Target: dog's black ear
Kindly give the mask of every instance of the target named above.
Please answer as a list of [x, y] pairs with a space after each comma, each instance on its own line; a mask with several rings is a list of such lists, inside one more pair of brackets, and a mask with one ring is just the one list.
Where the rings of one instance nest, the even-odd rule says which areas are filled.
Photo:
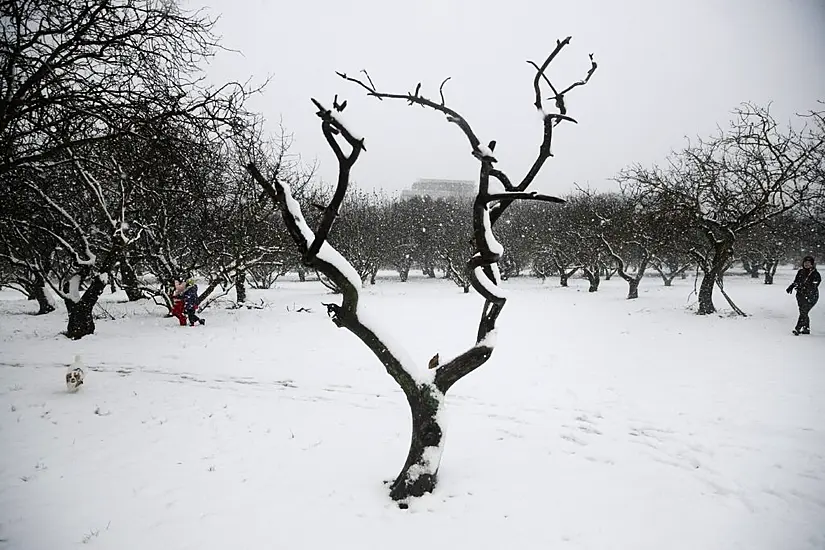
[[67, 373], [66, 376], [66, 381], [67, 383], [71, 381], [71, 373]]

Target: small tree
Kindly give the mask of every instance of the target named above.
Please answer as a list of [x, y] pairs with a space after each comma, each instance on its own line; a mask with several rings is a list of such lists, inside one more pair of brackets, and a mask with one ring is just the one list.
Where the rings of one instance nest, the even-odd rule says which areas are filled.
[[[626, 195], [607, 194], [590, 197], [593, 214], [599, 222], [595, 230], [609, 255], [615, 262], [618, 275], [629, 284], [627, 299], [638, 299], [638, 288], [652, 257], [651, 249], [654, 238], [642, 215], [641, 207]], [[635, 273], [630, 270], [631, 264], [636, 266]]]
[[[563, 89], [555, 88], [546, 75], [547, 68], [569, 41], [569, 37], [560, 42], [540, 66], [533, 64], [536, 70], [534, 79], [535, 107], [543, 117], [543, 139], [536, 159], [520, 183], [515, 184], [502, 172], [495, 168], [494, 141], [484, 146], [463, 116], [447, 106], [441, 93], [441, 102], [422, 96], [419, 83], [414, 92], [399, 94], [379, 92], [368, 75], [366, 82], [340, 74], [342, 78], [357, 83], [375, 98], [402, 100], [438, 111], [459, 127], [470, 143], [472, 154], [480, 163], [479, 188], [473, 206], [472, 222], [475, 253], [466, 266], [473, 288], [486, 299], [475, 343], [463, 353], [451, 360], [440, 361], [437, 353], [430, 362], [429, 369], [421, 369], [381, 336], [381, 327], [371, 320], [359, 303], [361, 279], [350, 263], [326, 241], [348, 188], [350, 171], [365, 147], [363, 138], [358, 137], [341, 121], [340, 114], [345, 105], [335, 100], [331, 110], [313, 98], [324, 135], [338, 160], [339, 173], [335, 192], [316, 231], [308, 226], [296, 201], [292, 198], [289, 186], [276, 178], [266, 179], [252, 163], [248, 169], [268, 194], [280, 207], [291, 236], [302, 253], [304, 262], [322, 272], [336, 283], [343, 293], [342, 304], [327, 304], [328, 311], [334, 323], [349, 330], [370, 348], [405, 394], [411, 410], [412, 428], [410, 448], [404, 466], [390, 486], [390, 496], [406, 507], [407, 499], [432, 491], [436, 483], [443, 447], [442, 408], [445, 394], [459, 380], [485, 363], [492, 354], [495, 344], [496, 322], [507, 298], [500, 288], [497, 264], [503, 251], [492, 230], [502, 213], [516, 200], [533, 200], [559, 202], [557, 198], [526, 191], [550, 155], [553, 131], [561, 121], [574, 121], [567, 114], [565, 99], [567, 93], [588, 81], [596, 68], [591, 56], [591, 66], [586, 78]], [[544, 109], [542, 87], [545, 82], [551, 88], [558, 113], [549, 113]], [[503, 193], [490, 192], [490, 178], [498, 180], [506, 188]], [[343, 151], [340, 138], [350, 146], [350, 152]]]

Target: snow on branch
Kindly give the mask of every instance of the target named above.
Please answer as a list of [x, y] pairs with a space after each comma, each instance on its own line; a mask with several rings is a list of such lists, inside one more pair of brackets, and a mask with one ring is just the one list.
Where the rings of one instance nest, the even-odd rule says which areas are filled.
[[91, 251], [91, 246], [87, 236], [74, 217], [70, 215], [67, 211], [51, 198], [37, 185], [26, 179], [23, 183], [40, 196], [47, 204], [50, 208], [66, 221], [76, 231], [77, 235], [82, 241], [84, 248], [85, 259], [81, 258], [80, 254], [64, 239], [52, 231], [42, 226], [37, 226], [38, 228], [47, 232], [61, 242], [61, 244], [74, 254], [76, 263], [81, 266], [94, 266], [97, 257]]
[[[317, 232], [313, 232], [306, 222], [299, 204], [292, 195], [289, 184], [276, 176], [268, 179], [263, 176], [255, 164], [251, 163], [246, 167], [249, 173], [279, 207], [286, 226], [293, 240], [302, 254], [304, 263], [327, 276], [341, 290], [343, 297], [341, 305], [331, 303], [326, 305], [329, 316], [336, 325], [347, 329], [358, 337], [369, 347], [408, 396], [415, 395], [420, 385], [426, 383], [429, 375], [413, 363], [402, 348], [392, 341], [359, 305], [361, 278], [349, 261], [345, 258], [325, 240], [336, 217], [348, 187], [350, 170], [363, 147], [363, 138], [353, 135], [337, 114], [346, 107], [346, 102], [339, 105], [336, 98], [334, 102], [334, 112], [313, 99], [313, 103], [318, 107], [317, 115], [322, 121], [322, 131], [338, 159], [339, 167], [338, 184], [330, 204], [326, 207]], [[336, 139], [339, 134], [353, 148], [349, 154], [344, 153]]]
[[[379, 99], [395, 99], [432, 109], [446, 115], [447, 120], [460, 128], [470, 143], [473, 156], [481, 162], [477, 197], [473, 206], [473, 233], [476, 252], [466, 265], [466, 271], [472, 286], [486, 301], [477, 336], [476, 345], [466, 352], [476, 359], [469, 371], [465, 360], [439, 366], [439, 372], [460, 370], [461, 376], [484, 363], [492, 351], [492, 345], [481, 345], [494, 330], [497, 318], [506, 301], [506, 294], [499, 286], [498, 262], [504, 249], [494, 236], [493, 228], [496, 222], [510, 204], [516, 200], [532, 200], [557, 203], [565, 201], [556, 197], [526, 191], [548, 158], [552, 156], [551, 147], [554, 127], [563, 121], [577, 122], [567, 114], [565, 95], [574, 89], [587, 84], [598, 66], [590, 54], [590, 68], [584, 78], [564, 88], [557, 88], [546, 74], [552, 62], [570, 42], [571, 36], [557, 42], [555, 48], [540, 66], [529, 61], [536, 70], [533, 82], [535, 94], [535, 107], [542, 113], [544, 133], [537, 157], [519, 184], [515, 185], [503, 171], [494, 168], [496, 142], [482, 143], [466, 119], [445, 103], [444, 87], [449, 78], [441, 82], [438, 91], [440, 102], [431, 99], [421, 93], [422, 85], [418, 82], [413, 91], [404, 93], [391, 93], [379, 91], [369, 73], [363, 70], [364, 78], [357, 78], [338, 71], [338, 76], [363, 88], [369, 96]], [[549, 85], [553, 94], [552, 98], [557, 112], [547, 113], [542, 102], [542, 83]], [[505, 193], [489, 193], [490, 177], [500, 182], [505, 189]], [[458, 379], [445, 374], [452, 382]], [[487, 352], [472, 351], [484, 348]]]

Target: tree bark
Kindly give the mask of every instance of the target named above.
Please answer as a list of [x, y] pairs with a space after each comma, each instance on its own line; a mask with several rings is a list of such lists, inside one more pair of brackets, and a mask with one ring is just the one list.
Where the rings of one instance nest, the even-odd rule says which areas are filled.
[[66, 335], [69, 339], [77, 340], [83, 337], [94, 333], [96, 328], [93, 316], [93, 309], [99, 298], [105, 289], [106, 283], [98, 276], [94, 276], [79, 301], [64, 299], [69, 317]]
[[584, 273], [590, 284], [588, 291], [589, 293], [597, 292], [600, 284], [600, 280], [599, 269], [590, 270], [589, 268], [583, 267], [582, 269]]
[[31, 286], [31, 299], [36, 299], [39, 307], [37, 315], [41, 315], [49, 313], [55, 310], [55, 307], [50, 297], [47, 293], [45, 281], [39, 274], [36, 274], [33, 282]]
[[139, 290], [140, 285], [134, 269], [125, 254], [120, 261], [119, 267], [121, 275], [122, 285], [129, 301], [137, 301], [142, 299], [145, 297], [140, 289]]
[[698, 314], [703, 315], [715, 313], [716, 309], [714, 305], [712, 296], [718, 272], [716, 269], [712, 269], [707, 272], [703, 272], [703, 277], [700, 286], [698, 298], [699, 300], [699, 307]]
[[[410, 497], [418, 497], [430, 492], [435, 488], [442, 451], [443, 429], [438, 420], [439, 412], [443, 402], [443, 395], [434, 387], [426, 385], [419, 387], [418, 391], [408, 397], [412, 419], [412, 426], [410, 446], [406, 460], [399, 474], [390, 486], [390, 495], [393, 500], [402, 501]], [[403, 503], [401, 508], [407, 508]]]
[[752, 262], [748, 260], [743, 260], [742, 262], [744, 270], [749, 274], [751, 278], [759, 278], [759, 272], [760, 266], [756, 262]]
[[671, 287], [674, 279], [678, 276], [682, 279], [686, 279], [686, 271], [690, 265], [687, 264], [679, 268], [674, 271], [672, 267], [669, 267], [670, 273], [666, 273], [660, 264], [652, 263], [653, 267], [659, 274], [663, 281], [665, 287]]
[[245, 303], [247, 300], [246, 283], [246, 270], [242, 268], [238, 268], [235, 273], [236, 302], [239, 304]]
[[778, 260], [772, 260], [765, 263], [764, 267], [764, 284], [768, 285], [772, 285], [774, 282], [774, 278], [779, 262]]
[[561, 266], [557, 266], [559, 273], [560, 287], [568, 287], [568, 283], [569, 279], [580, 267], [575, 267], [568, 272], [565, 268]]
[[610, 255], [616, 263], [616, 270], [620, 277], [628, 283], [629, 287], [627, 299], [634, 299], [638, 298], [638, 288], [646, 270], [650, 259], [650, 254], [643, 246], [637, 245], [642, 251], [642, 259], [640, 262], [635, 276], [630, 275], [625, 269], [626, 264], [622, 257], [617, 254], [606, 239], [602, 236], [602, 241], [606, 247]]

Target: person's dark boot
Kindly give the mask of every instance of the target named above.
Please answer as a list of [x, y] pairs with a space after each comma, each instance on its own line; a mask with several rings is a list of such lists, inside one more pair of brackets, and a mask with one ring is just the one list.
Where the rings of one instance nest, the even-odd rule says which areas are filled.
[[809, 335], [810, 333], [810, 329], [807, 327], [803, 328], [799, 331], [799, 333], [805, 335]]
[[794, 328], [796, 329], [793, 329], [792, 333], [797, 336], [800, 335], [800, 330], [798, 328]]
[[200, 318], [198, 321], [200, 325], [204, 325], [205, 323], [205, 319]]

